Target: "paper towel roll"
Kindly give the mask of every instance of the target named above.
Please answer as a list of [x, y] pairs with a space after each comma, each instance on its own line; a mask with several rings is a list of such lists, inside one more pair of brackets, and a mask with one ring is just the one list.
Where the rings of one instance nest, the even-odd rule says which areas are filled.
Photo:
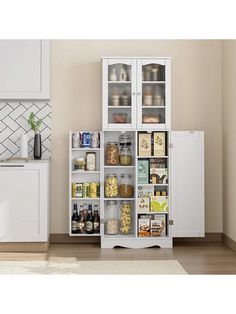
[[28, 136], [26, 134], [22, 134], [20, 138], [20, 157], [23, 158], [28, 158]]

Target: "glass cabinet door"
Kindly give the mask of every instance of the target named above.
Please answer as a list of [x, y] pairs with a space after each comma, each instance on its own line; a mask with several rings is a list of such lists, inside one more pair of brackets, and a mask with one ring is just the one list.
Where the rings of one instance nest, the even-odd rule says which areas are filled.
[[103, 59], [103, 129], [119, 129], [123, 128], [127, 129], [136, 127], [136, 99], [135, 95], [136, 85], [136, 65], [135, 60], [131, 59]]
[[170, 78], [169, 80], [170, 60], [168, 59], [161, 59], [156, 58], [152, 59], [137, 59], [137, 107], [138, 105], [137, 112], [138, 128], [141, 129], [155, 128], [162, 129], [166, 129], [170, 128]]

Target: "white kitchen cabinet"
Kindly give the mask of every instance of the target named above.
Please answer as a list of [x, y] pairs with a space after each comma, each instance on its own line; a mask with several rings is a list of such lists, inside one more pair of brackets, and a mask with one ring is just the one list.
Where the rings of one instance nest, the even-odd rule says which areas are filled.
[[49, 40], [0, 40], [0, 99], [50, 99], [49, 88]]
[[182, 131], [172, 131], [170, 134], [170, 141], [172, 146], [170, 159], [171, 171], [171, 175], [170, 179], [171, 185], [171, 204], [174, 224], [173, 227], [173, 237], [204, 237], [205, 227], [205, 222], [204, 215], [205, 210], [204, 193], [204, 132], [198, 131], [190, 131], [186, 132]]
[[49, 175], [50, 171], [49, 162], [40, 161], [42, 162], [13, 163], [7, 162], [0, 162], [0, 184], [1, 188], [0, 199], [0, 242], [47, 242], [49, 235], [48, 217], [49, 213]]
[[102, 59], [103, 71], [103, 130], [113, 130], [128, 129], [137, 130], [155, 129], [170, 130], [171, 122], [170, 71], [171, 62], [170, 58], [122, 57], [105, 57]]

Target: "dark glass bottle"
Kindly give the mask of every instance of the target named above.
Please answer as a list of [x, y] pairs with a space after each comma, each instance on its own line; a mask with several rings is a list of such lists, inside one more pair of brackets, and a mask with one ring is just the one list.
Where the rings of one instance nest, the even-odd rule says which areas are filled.
[[77, 225], [79, 217], [78, 218], [77, 204], [74, 204], [72, 219], [71, 229], [72, 233], [78, 233], [78, 227]]
[[98, 208], [97, 210], [98, 206], [96, 204], [94, 207], [94, 222], [93, 220], [94, 233], [100, 233], [100, 217], [98, 213]]
[[78, 233], [82, 234], [86, 233], [86, 225], [85, 227], [86, 222], [83, 211], [83, 204], [82, 206], [81, 204], [80, 209], [79, 217], [77, 225], [78, 227]]
[[92, 206], [90, 203], [88, 206], [88, 213], [86, 223], [86, 230], [87, 234], [92, 234], [93, 232], [93, 219], [92, 210]]

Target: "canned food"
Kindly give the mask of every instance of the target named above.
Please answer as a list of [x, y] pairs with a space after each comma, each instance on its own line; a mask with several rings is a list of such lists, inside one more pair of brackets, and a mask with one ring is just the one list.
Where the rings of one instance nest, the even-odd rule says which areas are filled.
[[100, 143], [99, 132], [92, 132], [91, 135], [91, 147], [94, 148], [98, 148], [100, 147]]
[[80, 146], [80, 137], [79, 132], [74, 132], [72, 135], [72, 148], [79, 148]]
[[83, 196], [82, 189], [83, 191], [83, 184], [81, 183], [72, 183], [72, 198], [82, 198]]
[[95, 182], [91, 182], [89, 186], [89, 197], [92, 198], [97, 198], [97, 183]]
[[87, 146], [87, 148], [91, 146], [91, 134], [88, 132], [82, 132], [82, 136], [81, 134], [82, 140], [81, 139], [82, 143], [82, 148], [86, 148]]
[[89, 183], [83, 183], [83, 191], [82, 189], [83, 193], [83, 198], [88, 198], [89, 196]]

